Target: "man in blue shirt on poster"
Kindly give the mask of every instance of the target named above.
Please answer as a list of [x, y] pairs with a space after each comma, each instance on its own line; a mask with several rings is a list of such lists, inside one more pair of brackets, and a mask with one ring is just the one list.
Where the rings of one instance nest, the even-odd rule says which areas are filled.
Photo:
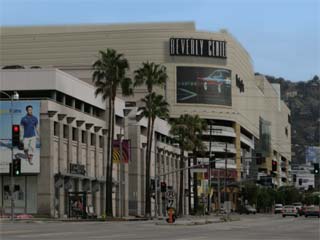
[[36, 141], [38, 136], [39, 138], [38, 120], [33, 114], [33, 108], [30, 104], [26, 108], [26, 110], [27, 114], [23, 117], [22, 117], [20, 125], [21, 125], [21, 140], [23, 143], [24, 147], [24, 151], [30, 165], [33, 165], [33, 159], [34, 153], [36, 149]]

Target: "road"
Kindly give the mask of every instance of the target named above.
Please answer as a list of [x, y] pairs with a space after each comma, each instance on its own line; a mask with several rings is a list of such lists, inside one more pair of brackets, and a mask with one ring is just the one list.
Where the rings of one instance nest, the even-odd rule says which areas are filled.
[[175, 226], [161, 225], [156, 225], [153, 221], [139, 222], [48, 222], [16, 223], [2, 222], [0, 226], [1, 230], [1, 240], [18, 240], [29, 239], [35, 240], [39, 239], [44, 240], [53, 240], [67, 239], [82, 240], [87, 239], [91, 240], [98, 239], [110, 239], [115, 240], [130, 239], [171, 240], [169, 239], [184, 240], [190, 240], [194, 239], [207, 240], [260, 240], [264, 239], [273, 240], [319, 240], [320, 223], [318, 218], [290, 217], [283, 218], [279, 215], [258, 215], [253, 216], [241, 216], [241, 220], [232, 222], [222, 223], [215, 223], [203, 225], [183, 226], [179, 225]]

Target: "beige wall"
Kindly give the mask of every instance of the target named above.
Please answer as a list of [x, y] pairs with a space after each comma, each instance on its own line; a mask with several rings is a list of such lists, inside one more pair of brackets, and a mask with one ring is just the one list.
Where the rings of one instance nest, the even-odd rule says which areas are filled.
[[[91, 75], [90, 66], [97, 57], [98, 50], [103, 50], [107, 48], [114, 48], [128, 58], [130, 65], [130, 76], [138, 68], [143, 61], [152, 61], [166, 65], [168, 70], [167, 99], [171, 106], [171, 113], [173, 117], [185, 113], [198, 114], [204, 118], [226, 119], [235, 121], [259, 138], [259, 116], [272, 123], [272, 141], [274, 149], [290, 158], [290, 126], [289, 130], [289, 137], [285, 137], [285, 127], [289, 125], [287, 122], [289, 111], [283, 102], [279, 111], [278, 95], [271, 85], [261, 76], [255, 77], [251, 59], [248, 53], [232, 35], [224, 31], [216, 32], [206, 32], [196, 31], [194, 23], [190, 22], [180, 23], [139, 24], [117, 25], [75, 26], [51, 27], [1, 28], [0, 65], [9, 65], [13, 64], [28, 65], [52, 66], [57, 67], [91, 84]], [[232, 107], [205, 105], [176, 104], [176, 66], [201, 66], [226, 68], [232, 70]], [[225, 40], [227, 44], [227, 59], [169, 56], [169, 37], [177, 37], [198, 38], [218, 40]], [[244, 81], [245, 92], [241, 94], [235, 84], [235, 73]], [[137, 100], [143, 97], [145, 93], [144, 88], [135, 89], [135, 96], [129, 99]], [[264, 90], [262, 92], [258, 87], [259, 83]]]

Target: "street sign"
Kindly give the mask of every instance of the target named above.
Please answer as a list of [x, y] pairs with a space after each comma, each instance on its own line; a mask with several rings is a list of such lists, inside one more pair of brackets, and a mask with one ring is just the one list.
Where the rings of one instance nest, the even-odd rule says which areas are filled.
[[166, 198], [169, 200], [174, 200], [175, 196], [175, 195], [174, 191], [170, 190], [171, 191], [167, 191], [166, 194]]

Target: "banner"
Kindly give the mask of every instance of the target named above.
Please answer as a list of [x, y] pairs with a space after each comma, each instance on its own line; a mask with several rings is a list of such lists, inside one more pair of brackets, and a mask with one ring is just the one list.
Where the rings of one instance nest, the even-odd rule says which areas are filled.
[[[130, 140], [122, 140], [122, 158], [124, 163], [128, 163], [130, 159], [130, 151], [131, 149], [130, 144]], [[121, 159], [120, 146], [120, 141], [118, 140], [114, 140], [113, 143], [113, 162], [117, 164], [119, 164]]]
[[0, 101], [0, 173], [9, 173], [9, 165], [12, 161], [11, 153], [12, 139], [12, 125], [20, 125], [20, 131], [21, 147], [13, 147], [13, 158], [17, 159], [17, 158], [21, 159], [21, 173], [40, 173], [40, 101], [34, 100], [21, 100], [17, 101], [14, 101], [11, 109], [11, 101]]

